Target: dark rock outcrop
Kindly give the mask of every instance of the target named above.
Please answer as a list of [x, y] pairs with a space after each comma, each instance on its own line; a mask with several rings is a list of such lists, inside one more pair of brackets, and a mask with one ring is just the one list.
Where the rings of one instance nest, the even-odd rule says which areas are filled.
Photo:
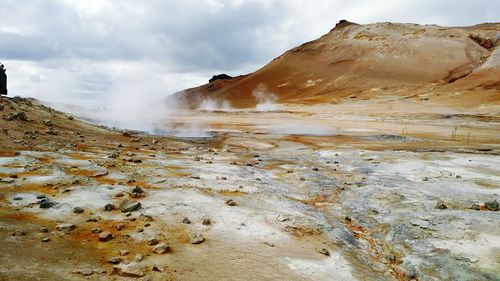
[[210, 80], [209, 78], [209, 83], [211, 83], [217, 80], [227, 80], [232, 79], [234, 78], [226, 74], [220, 74], [218, 75], [214, 75]]

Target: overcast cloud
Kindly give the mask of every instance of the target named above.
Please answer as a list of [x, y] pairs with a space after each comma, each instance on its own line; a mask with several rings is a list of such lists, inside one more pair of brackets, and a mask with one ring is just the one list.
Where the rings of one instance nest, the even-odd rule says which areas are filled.
[[213, 0], [187, 0], [183, 1], [153, 0], [146, 1], [126, 0], [106, 1], [102, 0], [0, 0], [0, 60], [6, 65], [9, 78], [9, 94], [34, 97], [44, 100], [95, 106], [121, 98], [132, 98], [156, 99], [186, 88], [204, 84], [213, 74], [226, 73], [233, 75], [243, 74], [255, 70], [290, 48], [325, 34], [341, 19], [362, 23], [368, 23], [384, 21], [447, 25], [470, 25], [478, 23], [499, 21], [500, 0], [454, 1], [425, 0], [415, 1], [391, 0], [380, 1], [306, 0], [237, 0], [233, 1]]

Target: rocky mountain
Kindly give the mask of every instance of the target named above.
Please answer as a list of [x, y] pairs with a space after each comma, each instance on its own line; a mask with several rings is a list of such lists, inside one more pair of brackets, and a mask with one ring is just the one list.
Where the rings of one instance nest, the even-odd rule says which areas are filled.
[[230, 79], [211, 79], [210, 83], [175, 94], [193, 108], [208, 98], [217, 101], [229, 101], [233, 107], [253, 107], [258, 102], [253, 92], [258, 88], [264, 88], [267, 94], [275, 96], [278, 102], [311, 104], [326, 103], [339, 103], [346, 100], [386, 98], [391, 97], [404, 98], [448, 104], [456, 106], [479, 106], [486, 103], [500, 103], [500, 55], [497, 47], [500, 43], [500, 23], [488, 23], [465, 27], [445, 27], [434, 25], [423, 25], [386, 22], [362, 25], [342, 20], [329, 32], [318, 39], [289, 50], [256, 72]]

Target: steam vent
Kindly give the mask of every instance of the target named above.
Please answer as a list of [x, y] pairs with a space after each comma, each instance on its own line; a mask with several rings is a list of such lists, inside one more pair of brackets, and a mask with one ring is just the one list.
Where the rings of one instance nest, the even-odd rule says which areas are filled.
[[6, 70], [3, 64], [1, 64], [0, 67], [0, 95], [7, 95], [7, 79]]

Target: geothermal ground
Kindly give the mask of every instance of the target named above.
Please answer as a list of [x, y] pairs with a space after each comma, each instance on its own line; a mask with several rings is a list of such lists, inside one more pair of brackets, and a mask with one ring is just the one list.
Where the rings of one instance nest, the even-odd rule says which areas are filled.
[[500, 280], [500, 218], [498, 210], [500, 178], [500, 115], [480, 111], [458, 111], [410, 101], [355, 101], [337, 105], [302, 106], [280, 105], [274, 111], [258, 112], [250, 110], [218, 111], [187, 111], [170, 117], [165, 123], [189, 124], [187, 135], [211, 135], [204, 138], [180, 138], [116, 131], [94, 126], [26, 99], [1, 98], [0, 204], [0, 280], [127, 280], [131, 278], [148, 280]]

